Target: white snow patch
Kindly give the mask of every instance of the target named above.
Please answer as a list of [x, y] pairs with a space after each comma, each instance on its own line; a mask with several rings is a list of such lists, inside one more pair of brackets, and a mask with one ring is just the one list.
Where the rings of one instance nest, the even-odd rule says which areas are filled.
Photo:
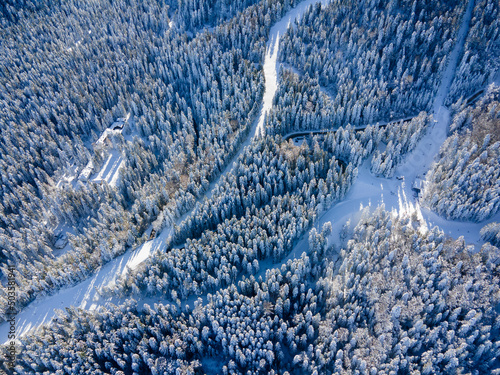
[[[116, 280], [119, 275], [126, 275], [129, 270], [136, 268], [155, 251], [163, 250], [166, 245], [166, 241], [172, 232], [172, 227], [167, 227], [154, 239], [146, 242], [132, 251], [129, 251], [122, 255], [114, 259], [102, 267], [91, 277], [72, 287], [62, 289], [58, 291], [53, 295], [38, 298], [21, 311], [16, 317], [16, 333], [17, 337], [21, 337], [32, 329], [48, 323], [56, 315], [55, 309], [64, 309], [71, 306], [78, 307], [84, 309], [93, 310], [100, 306], [113, 301], [110, 299], [101, 298], [98, 291], [103, 287], [112, 285]], [[4, 321], [0, 326], [0, 345], [8, 342], [8, 332], [11, 326]]]
[[94, 167], [93, 162], [94, 161], [90, 160], [85, 167], [84, 167], [79, 176], [78, 179], [83, 182], [87, 182], [90, 176], [93, 172]]
[[56, 184], [57, 189], [58, 188], [62, 188], [70, 185], [74, 187], [74, 183], [76, 178], [77, 178], [78, 172], [78, 168], [73, 162], [73, 164], [69, 166], [69, 167], [61, 177]]
[[280, 38], [286, 31], [294, 21], [299, 19], [304, 14], [308, 7], [319, 2], [326, 4], [331, 1], [325, 0], [305, 0], [292, 9], [271, 28], [267, 45], [265, 58], [263, 67], [265, 80], [265, 90], [263, 98], [263, 104], [261, 112], [255, 132], [255, 136], [262, 136], [264, 133], [264, 124], [265, 118], [272, 106], [273, 100], [278, 87], [277, 76], [279, 69], [279, 64], [277, 60]]
[[110, 149], [108, 157], [101, 169], [96, 176], [92, 178], [92, 181], [98, 183], [105, 181], [111, 186], [116, 186], [119, 180], [119, 173], [120, 169], [124, 167], [125, 163], [125, 159], [117, 149]]
[[483, 227], [492, 222], [500, 222], [500, 212], [499, 212], [491, 218], [480, 223], [466, 222], [448, 220], [438, 215], [427, 208], [422, 208], [422, 214], [430, 227], [437, 226], [446, 234], [456, 239], [463, 235], [466, 243], [474, 245], [475, 250], [479, 251], [484, 241], [481, 240], [480, 235], [480, 231]]
[[[428, 228], [434, 224], [438, 225], [444, 232], [456, 238], [462, 234], [468, 242], [475, 244], [476, 250], [480, 244], [479, 231], [485, 224], [458, 223], [444, 219], [426, 209], [421, 209], [417, 200], [413, 199], [412, 184], [418, 178], [425, 175], [447, 136], [447, 130], [450, 120], [449, 110], [443, 105], [450, 88], [461, 52], [468, 32], [474, 1], [470, 0], [458, 33], [457, 42], [452, 51], [434, 102], [434, 123], [421, 140], [415, 149], [408, 155], [403, 163], [395, 171], [395, 176], [405, 176], [403, 180], [379, 178], [372, 175], [370, 171], [370, 164], [367, 159], [358, 169], [359, 173], [357, 178], [344, 200], [334, 205], [321, 216], [316, 225], [319, 230], [326, 221], [332, 222], [332, 234], [328, 237], [329, 243], [340, 245], [340, 234], [345, 224], [349, 221], [354, 225], [359, 220], [361, 208], [368, 206], [384, 204], [387, 211], [395, 212], [399, 215], [415, 213], [420, 223], [419, 230], [424, 233]], [[298, 257], [308, 249], [307, 233], [284, 261]], [[391, 192], [384, 196], [384, 191]], [[410, 183], [406, 185], [404, 180]], [[496, 219], [492, 218], [490, 222]]]
[[[91, 310], [108, 302], [99, 297], [98, 290], [102, 287], [114, 283], [118, 275], [126, 274], [129, 269], [134, 269], [154, 252], [164, 247], [173, 230], [167, 226], [158, 237], [111, 261], [104, 266], [92, 277], [72, 287], [58, 291], [55, 295], [38, 299], [26, 307], [17, 317], [18, 336], [22, 336], [31, 329], [48, 322], [55, 314], [54, 309], [77, 306]], [[417, 202], [408, 202], [408, 188], [403, 181], [374, 177], [371, 172], [368, 159], [359, 169], [359, 175], [343, 202], [335, 204], [321, 216], [316, 225], [320, 229], [324, 222], [331, 221], [333, 229], [332, 234], [328, 239], [330, 243], [338, 241], [342, 228], [347, 221], [356, 222], [361, 214], [360, 208], [384, 203], [387, 211], [410, 213], [415, 212], [419, 218], [425, 218], [429, 223], [433, 214], [420, 209]], [[426, 171], [446, 136], [446, 128], [449, 122], [449, 112], [442, 105], [451, 83], [458, 58], [457, 48], [462, 48], [470, 18], [472, 0], [471, 0], [459, 34], [459, 41], [455, 47], [435, 102], [435, 117], [437, 123], [406, 161], [398, 170], [397, 175], [404, 175], [408, 181], [414, 181], [407, 176], [413, 176]], [[305, 11], [309, 5], [316, 3], [316, 0], [306, 0], [286, 14], [271, 30], [264, 66], [266, 85], [261, 114], [252, 127], [254, 134], [247, 139], [234, 159], [235, 160], [252, 138], [263, 134], [264, 119], [272, 105], [272, 101], [277, 88], [277, 53], [279, 46], [279, 38], [286, 30], [292, 21], [299, 18]], [[308, 247], [308, 233], [306, 233], [288, 256], [282, 262], [299, 257]], [[457, 231], [456, 222], [450, 222], [438, 217], [434, 220], [442, 227]], [[6, 343], [9, 327], [5, 322], [0, 325], [0, 343]], [[270, 262], [261, 262], [259, 275], [265, 274], [266, 269], [279, 266]], [[464, 223], [465, 227], [478, 232], [485, 223], [477, 224], [477, 228], [469, 223]], [[229, 164], [221, 176], [227, 173], [234, 167]], [[210, 196], [216, 182], [213, 182], [206, 196]], [[418, 158], [423, 147], [425, 151], [423, 160]], [[427, 147], [425, 141], [430, 142], [431, 149]], [[469, 241], [476, 237], [471, 235], [468, 237]], [[329, 2], [325, 0], [321, 0], [322, 5]], [[430, 138], [431, 134], [440, 138]], [[384, 191], [389, 193], [384, 196]]]

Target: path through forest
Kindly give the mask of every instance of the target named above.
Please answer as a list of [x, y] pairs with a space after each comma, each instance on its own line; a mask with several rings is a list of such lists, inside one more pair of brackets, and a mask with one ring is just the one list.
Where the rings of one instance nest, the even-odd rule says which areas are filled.
[[[406, 177], [404, 181], [393, 178], [389, 179], [374, 176], [370, 170], [370, 160], [366, 160], [358, 169], [358, 176], [345, 198], [321, 214], [315, 224], [315, 228], [320, 231], [323, 224], [329, 221], [332, 223], [332, 233], [328, 239], [329, 243], [334, 244], [339, 248], [342, 230], [347, 222], [351, 222], [351, 229], [359, 220], [365, 207], [373, 209], [383, 203], [386, 210], [391, 211], [395, 214], [409, 213], [414, 214], [420, 223], [420, 230], [425, 231], [435, 224], [439, 226], [448, 234], [455, 238], [463, 235], [468, 243], [480, 243], [479, 230], [486, 224], [460, 223], [440, 218], [431, 212], [421, 209], [411, 189], [411, 185], [417, 176], [426, 172], [446, 138], [446, 133], [449, 123], [449, 112], [443, 105], [451, 84], [466, 37], [474, 1], [470, 0], [459, 31], [456, 44], [451, 54], [435, 99], [434, 116], [436, 120], [413, 152], [409, 154], [403, 163], [396, 171], [396, 176], [402, 175]], [[260, 270], [255, 277], [264, 276], [268, 269], [279, 268], [289, 260], [300, 258], [303, 253], [308, 251], [308, 232], [306, 232], [293, 249], [280, 263], [274, 263], [270, 260], [260, 261], [259, 266]], [[265, 66], [266, 77], [275, 77], [280, 65], [274, 62]], [[203, 296], [193, 296], [181, 302], [181, 306], [194, 306], [194, 302], [199, 298], [205, 303], [207, 298]], [[166, 303], [165, 299], [153, 298], [141, 299], [141, 304]], [[332, 259], [337, 262], [338, 258], [334, 254]], [[276, 71], [266, 71], [274, 66]], [[267, 107], [267, 111], [272, 107], [272, 103]], [[267, 57], [272, 55], [268, 49]]]
[[[149, 257], [153, 252], [164, 248], [172, 231], [172, 225], [167, 225], [155, 239], [148, 241], [134, 249], [130, 250], [99, 268], [95, 274], [74, 286], [57, 291], [54, 295], [38, 298], [23, 309], [17, 316], [16, 332], [18, 337], [25, 335], [28, 331], [48, 323], [56, 315], [55, 310], [73, 306], [91, 310], [95, 309], [98, 305], [102, 305], [112, 301], [99, 298], [98, 290], [115, 282], [117, 277], [136, 267]], [[259, 115], [252, 125], [249, 135], [218, 178], [210, 184], [209, 191], [199, 199], [210, 198], [214, 188], [222, 177], [233, 169], [234, 163], [252, 140], [261, 135], [266, 115], [272, 106], [273, 97], [277, 89], [277, 70], [279, 66], [277, 60], [280, 38], [293, 21], [299, 18], [307, 9], [310, 5], [319, 2], [326, 4], [328, 0], [305, 0], [289, 11], [271, 28], [269, 36], [264, 64], [265, 90]], [[5, 322], [0, 325], [0, 344], [7, 342], [9, 325]], [[189, 213], [176, 220], [178, 225]]]
[[[415, 213], [421, 224], [421, 230], [425, 231], [429, 227], [437, 225], [447, 234], [455, 238], [463, 235], [467, 243], [475, 244], [478, 248], [480, 241], [479, 231], [486, 223], [496, 220], [498, 215], [485, 222], [479, 224], [467, 222], [459, 222], [443, 219], [429, 210], [420, 208], [419, 204], [411, 188], [413, 183], [417, 177], [424, 177], [444, 141], [446, 140], [450, 117], [449, 110], [443, 105], [448, 94], [463, 48], [468, 31], [475, 0], [469, 0], [457, 37], [455, 45], [451, 53], [434, 101], [433, 111], [434, 123], [411, 153], [406, 157], [404, 162], [396, 169], [395, 176], [405, 176], [403, 181], [393, 178], [389, 179], [374, 176], [370, 171], [370, 161], [366, 160], [359, 168], [357, 178], [343, 201], [333, 205], [329, 210], [321, 214], [315, 225], [319, 232], [324, 223], [330, 221], [333, 229], [328, 241], [338, 247], [341, 243], [340, 238], [344, 225], [349, 221], [352, 227], [361, 217], [363, 208], [369, 206], [373, 208], [383, 204], [386, 210], [396, 213]], [[299, 258], [304, 251], [308, 250], [308, 233], [306, 233], [282, 263], [286, 263], [290, 259]], [[281, 267], [280, 263], [272, 267]]]
[[[449, 91], [463, 48], [468, 31], [475, 0], [469, 0], [468, 5], [459, 30], [456, 43], [451, 53], [434, 101], [433, 113], [434, 123], [411, 153], [406, 157], [404, 162], [396, 169], [395, 176], [405, 176], [403, 181], [393, 178], [389, 179], [374, 176], [370, 170], [370, 161], [366, 160], [358, 169], [358, 176], [345, 198], [320, 215], [315, 225], [319, 232], [324, 223], [330, 221], [332, 225], [332, 233], [328, 239], [330, 243], [341, 246], [340, 236], [345, 224], [350, 222], [353, 227], [362, 215], [362, 209], [368, 206], [372, 208], [384, 204], [386, 210], [396, 213], [415, 213], [421, 224], [421, 229], [425, 231], [429, 226], [438, 225], [447, 234], [455, 238], [463, 235], [468, 243], [479, 244], [480, 240], [479, 231], [487, 222], [494, 221], [494, 218], [479, 224], [467, 222], [457, 222], [444, 219], [426, 209], [421, 209], [412, 189], [413, 182], [418, 177], [424, 177], [445, 139], [450, 120], [449, 110], [443, 104]], [[308, 249], [308, 233], [306, 233], [283, 262], [300, 257], [302, 253]]]
[[[168, 226], [154, 239], [149, 241], [102, 266], [96, 274], [75, 286], [61, 290], [50, 296], [39, 298], [29, 305], [17, 315], [17, 335], [22, 336], [32, 329], [49, 322], [55, 314], [55, 309], [75, 306], [91, 310], [108, 302], [99, 297], [97, 290], [114, 282], [118, 276], [140, 264], [155, 251], [164, 248], [172, 229]], [[324, 222], [331, 221], [334, 229], [328, 241], [338, 242], [342, 228], [347, 221], [355, 222], [361, 215], [360, 208], [384, 203], [387, 210], [404, 211], [415, 211], [421, 219], [435, 220], [432, 215], [421, 210], [412, 195], [410, 186], [399, 180], [379, 178], [372, 175], [369, 169], [369, 160], [365, 162], [359, 169], [358, 177], [344, 200], [334, 205], [319, 218], [316, 225], [320, 228]], [[474, 0], [470, 0], [468, 8], [460, 29], [456, 45], [452, 53], [435, 101], [434, 117], [437, 122], [397, 171], [396, 175], [405, 175], [407, 182], [412, 182], [414, 177], [427, 171], [442, 142], [446, 139], [446, 132], [449, 122], [449, 111], [442, 105], [448, 92], [467, 33]], [[305, 0], [289, 12], [271, 28], [264, 64], [265, 90], [259, 116], [252, 126], [249, 136], [218, 179], [212, 184], [205, 196], [209, 198], [218, 181], [234, 167], [233, 163], [254, 138], [262, 135], [266, 115], [271, 108], [274, 95], [277, 89], [277, 73], [279, 69], [277, 58], [280, 38], [293, 21], [301, 16], [310, 4], [316, 4], [318, 0]], [[283, 262], [298, 257], [308, 248], [307, 232]], [[455, 222], [447, 227], [440, 224], [446, 232], [454, 236], [465, 235], [461, 231], [466, 229], [472, 231], [470, 222], [460, 226]], [[0, 344], [7, 341], [8, 325], [4, 322], [0, 326]], [[260, 273], [265, 274], [266, 268], [274, 268], [282, 265], [262, 262]], [[475, 235], [465, 236], [467, 241], [477, 241]], [[320, 0], [324, 4], [329, 1]]]

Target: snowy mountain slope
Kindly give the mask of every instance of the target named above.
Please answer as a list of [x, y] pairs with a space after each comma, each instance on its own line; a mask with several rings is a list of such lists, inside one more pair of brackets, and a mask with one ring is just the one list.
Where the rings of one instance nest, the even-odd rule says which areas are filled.
[[[47, 322], [55, 315], [54, 308], [60, 309], [71, 306], [78, 306], [82, 308], [90, 308], [98, 290], [102, 287], [113, 283], [116, 277], [126, 272], [128, 266], [135, 267], [149, 257], [152, 252], [163, 248], [171, 233], [171, 225], [167, 224], [157, 238], [146, 243], [107, 263], [97, 274], [73, 287], [60, 290], [52, 296], [43, 297], [27, 306], [17, 317], [22, 334], [26, 334], [29, 330]], [[264, 65], [264, 72], [266, 79], [266, 89], [258, 119], [254, 123], [251, 129], [250, 134], [232, 160], [236, 160], [253, 138], [258, 137], [262, 128], [266, 114], [272, 105], [272, 101], [277, 85], [276, 79], [277, 75], [277, 55], [279, 44], [279, 38], [295, 19], [299, 18], [309, 5], [314, 4], [316, 0], [306, 0], [290, 11], [271, 29]], [[0, 327], [0, 342], [7, 342], [8, 324], [2, 323]], [[234, 165], [230, 162], [218, 179], [230, 172]], [[217, 183], [216, 180], [210, 187], [205, 196], [209, 198]], [[177, 222], [181, 221], [190, 214], [186, 213]], [[117, 163], [116, 159], [113, 165]]]

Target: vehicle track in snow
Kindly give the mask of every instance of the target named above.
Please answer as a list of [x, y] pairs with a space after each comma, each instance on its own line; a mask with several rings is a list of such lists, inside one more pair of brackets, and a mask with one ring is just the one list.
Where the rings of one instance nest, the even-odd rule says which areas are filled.
[[[161, 231], [157, 237], [114, 259], [99, 268], [95, 274], [74, 286], [59, 290], [54, 295], [40, 298], [30, 304], [17, 315], [17, 337], [22, 336], [33, 329], [49, 323], [56, 314], [55, 310], [73, 306], [91, 310], [116, 300], [100, 298], [98, 289], [115, 282], [118, 276], [137, 266], [150, 257], [152, 253], [165, 247], [172, 232], [172, 226], [169, 225]], [[386, 179], [373, 176], [369, 169], [369, 162], [365, 161], [359, 169], [358, 176], [345, 199], [337, 203], [321, 214], [314, 226], [320, 228], [324, 222], [332, 221], [333, 229], [329, 242], [336, 242], [344, 225], [348, 221], [355, 222], [361, 214], [360, 208], [384, 203], [388, 210], [414, 212], [425, 221], [435, 220], [441, 227], [448, 221], [438, 218], [430, 212], [421, 211], [416, 200], [411, 199], [411, 187], [400, 181], [393, 179]], [[426, 171], [446, 138], [446, 131], [449, 124], [449, 111], [443, 105], [452, 81], [469, 26], [474, 0], [470, 0], [458, 34], [457, 42], [452, 52], [434, 103], [434, 116], [437, 121], [420, 142], [416, 149], [408, 155], [404, 163], [396, 170], [396, 175], [405, 175], [407, 181], [411, 181], [412, 176]], [[259, 114], [251, 126], [248, 137], [239, 148], [219, 177], [209, 185], [209, 189], [200, 199], [210, 198], [220, 179], [232, 170], [239, 157], [253, 140], [262, 135], [266, 116], [271, 108], [278, 84], [277, 79], [280, 64], [277, 60], [280, 38], [294, 21], [302, 16], [309, 6], [317, 3], [328, 4], [328, 0], [305, 0], [289, 11], [271, 28], [267, 44], [264, 65], [265, 89]], [[291, 252], [278, 264], [262, 261], [259, 274], [265, 274], [266, 269], [279, 267], [290, 259], [298, 258], [308, 247], [308, 232], [306, 232]], [[466, 228], [478, 232], [485, 223], [475, 225], [470, 223], [453, 223], [454, 228], [449, 228], [449, 234], [457, 236]], [[0, 325], [0, 343], [6, 343], [9, 325], [5, 322]], [[160, 302], [160, 299], [145, 298], [142, 302]], [[179, 223], [192, 212], [192, 210], [175, 221]], [[184, 301], [183, 306], [197, 298], [192, 297]], [[475, 240], [474, 236], [466, 236], [466, 240]], [[425, 151], [425, 158], [421, 157], [421, 152]]]
[[[34, 329], [48, 323], [56, 314], [56, 309], [62, 309], [72, 306], [93, 310], [99, 306], [116, 300], [100, 298], [98, 291], [103, 287], [113, 284], [119, 276], [127, 273], [129, 269], [134, 269], [152, 255], [156, 251], [164, 249], [172, 232], [172, 225], [169, 225], [160, 232], [156, 238], [152, 239], [99, 267], [93, 275], [73, 286], [60, 289], [50, 296], [39, 297], [28, 305], [17, 314], [16, 334], [19, 338]], [[305, 12], [310, 5], [320, 2], [325, 5], [328, 0], [305, 0], [289, 11], [270, 29], [269, 38], [267, 43], [264, 64], [265, 89], [258, 117], [253, 122], [246, 140], [241, 144], [238, 151], [231, 159], [219, 177], [209, 185], [209, 189], [199, 200], [210, 198], [219, 181], [234, 168], [235, 162], [253, 140], [261, 136], [266, 116], [272, 106], [273, 99], [277, 88], [277, 70], [279, 66], [277, 60], [280, 38], [286, 31], [289, 26]], [[2, 322], [0, 326], [0, 343], [6, 343], [8, 339], [9, 322]], [[181, 222], [193, 212], [193, 209], [176, 220], [176, 225]]]

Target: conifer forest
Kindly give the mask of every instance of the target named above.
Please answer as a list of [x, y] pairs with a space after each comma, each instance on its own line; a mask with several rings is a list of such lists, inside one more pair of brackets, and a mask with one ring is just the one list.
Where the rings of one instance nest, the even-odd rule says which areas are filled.
[[0, 374], [79, 375], [248, 374], [430, 375], [435, 374], [500, 375], [500, 1], [491, 0], [3, 0], [0, 11]]

